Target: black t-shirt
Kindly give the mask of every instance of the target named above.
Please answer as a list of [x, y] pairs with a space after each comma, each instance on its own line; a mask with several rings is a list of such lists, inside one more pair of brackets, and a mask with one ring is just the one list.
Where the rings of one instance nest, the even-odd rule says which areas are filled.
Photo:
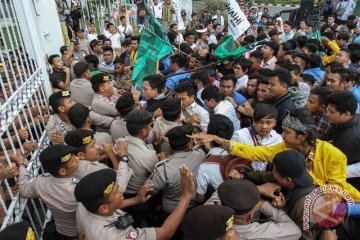
[[65, 82], [66, 78], [66, 75], [65, 71], [59, 70], [54, 69], [53, 73], [51, 73], [49, 79], [51, 83], [53, 88], [59, 88], [60, 81], [61, 82]]

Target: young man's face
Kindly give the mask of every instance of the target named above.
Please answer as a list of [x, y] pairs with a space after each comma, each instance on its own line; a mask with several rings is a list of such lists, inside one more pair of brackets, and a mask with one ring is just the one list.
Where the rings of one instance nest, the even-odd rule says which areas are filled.
[[65, 169], [66, 169], [69, 174], [72, 173], [76, 172], [78, 168], [79, 164], [79, 158], [77, 156], [73, 155], [71, 159], [67, 162], [66, 163]]
[[116, 31], [115, 27], [116, 26], [112, 25], [110, 27], [109, 25], [109, 30], [107, 30], [111, 33], [115, 33]]
[[94, 24], [90, 24], [89, 31], [92, 32], [96, 32], [96, 25]]
[[301, 69], [304, 69], [305, 67], [305, 62], [302, 58], [298, 57], [295, 57], [294, 60], [294, 64], [298, 65]]
[[311, 114], [316, 115], [323, 113], [325, 111], [326, 107], [324, 104], [320, 104], [319, 100], [319, 96], [314, 94], [310, 93], [306, 104], [306, 108]]
[[262, 138], [268, 137], [270, 133], [271, 130], [275, 127], [276, 123], [276, 119], [272, 118], [269, 118], [265, 117], [257, 121], [253, 121], [255, 122], [253, 123], [256, 131]]
[[291, 28], [291, 26], [287, 24], [284, 24], [283, 26], [285, 34], [286, 33], [290, 32]]
[[334, 92], [337, 91], [344, 90], [344, 84], [341, 80], [341, 78], [340, 74], [336, 73], [329, 73], [327, 76], [327, 80], [326, 84], [330, 91]]
[[194, 44], [195, 40], [195, 35], [189, 35], [188, 37], [187, 35], [186, 41], [190, 46]]
[[262, 54], [263, 52], [264, 58], [268, 58], [272, 57], [274, 52], [272, 48], [266, 45], [263, 45], [261, 49]]
[[246, 74], [243, 70], [240, 64], [235, 64], [233, 68], [235, 76], [238, 78], [239, 78], [245, 75]]
[[347, 116], [349, 114], [345, 113], [339, 113], [341, 112], [337, 111], [336, 106], [332, 104], [328, 104], [326, 114], [326, 116], [331, 124], [341, 124], [346, 122], [349, 120]]
[[189, 106], [194, 102], [194, 97], [196, 96], [190, 96], [186, 93], [188, 92], [184, 92], [178, 93], [180, 92], [175, 92], [176, 99], [177, 98], [181, 100], [182, 107], [185, 108]]
[[112, 43], [111, 40], [106, 40], [108, 41], [103, 41], [103, 47], [109, 46], [112, 47]]
[[328, 17], [328, 22], [327, 20], [328, 24], [328, 25], [332, 26], [333, 25], [335, 20], [334, 17], [330, 16], [332, 17]]
[[213, 110], [218, 104], [214, 99], [210, 99], [210, 100], [205, 99], [204, 101], [207, 107], [211, 110]]
[[176, 25], [173, 27], [173, 31], [176, 33], [178, 33], [178, 25]]
[[102, 96], [103, 95], [109, 97], [113, 96], [114, 92], [113, 91], [113, 87], [114, 87], [112, 82], [111, 81], [107, 81], [107, 82], [102, 84], [100, 88]]
[[336, 57], [336, 62], [340, 63], [340, 64], [344, 65], [348, 63], [350, 59], [347, 53], [345, 52], [340, 50], [337, 54]]
[[213, 25], [212, 24], [208, 24], [207, 27], [207, 31], [210, 32], [211, 32], [211, 31], [213, 27]]
[[311, 33], [313, 31], [312, 27], [310, 27], [306, 25], [305, 26], [305, 30], [304, 28], [305, 32], [306, 36], [307, 35]]
[[77, 32], [76, 34], [79, 39], [83, 39], [84, 37], [84, 32], [82, 31]]
[[66, 98], [66, 100], [65, 98], [59, 107], [59, 111], [64, 113], [67, 114], [70, 109], [75, 103], [71, 98]]
[[270, 90], [271, 96], [276, 98], [279, 97], [283, 96], [287, 91], [287, 85], [285, 84], [281, 84], [278, 77], [276, 76], [271, 76], [273, 77], [269, 77], [268, 80], [270, 84]]
[[131, 46], [133, 51], [137, 51], [138, 49], [138, 41], [136, 40], [132, 40], [131, 42]]
[[261, 17], [261, 22], [264, 24], [266, 24], [268, 20], [267, 18], [263, 17], [262, 19]]
[[105, 63], [109, 65], [110, 64], [113, 62], [113, 53], [110, 51], [106, 51], [104, 52], [103, 53], [103, 58]]
[[55, 69], [59, 70], [63, 70], [64, 66], [64, 63], [61, 57], [57, 57], [53, 59], [53, 62], [52, 67]]
[[222, 82], [221, 80], [220, 87], [221, 91], [224, 96], [228, 96], [230, 97], [232, 96], [235, 89], [235, 86], [233, 81], [231, 80], [223, 80]]
[[247, 87], [246, 88], [247, 92], [250, 96], [254, 96], [256, 94], [257, 88], [257, 79], [249, 79], [247, 83]]
[[267, 100], [271, 97], [270, 91], [270, 87], [269, 84], [266, 84], [260, 83], [257, 88], [257, 97], [258, 101], [263, 102]]
[[126, 18], [124, 18], [121, 20], [121, 24], [124, 26], [126, 26]]
[[150, 100], [153, 99], [159, 95], [157, 89], [152, 89], [148, 81], [144, 81], [143, 84], [143, 96], [146, 100]]
[[293, 84], [297, 82], [298, 82], [299, 77], [300, 76], [294, 73], [296, 72], [292, 71], [290, 72], [291, 76], [291, 84]]
[[215, 34], [217, 34], [221, 33], [221, 25], [217, 25], [217, 27], [215, 29]]
[[114, 65], [115, 69], [115, 73], [118, 74], [123, 74], [124, 72], [124, 66], [125, 65], [121, 64], [118, 63]]
[[255, 72], [259, 70], [261, 68], [261, 64], [262, 60], [260, 59], [258, 59], [254, 57], [250, 57], [249, 59], [252, 63], [251, 68], [250, 67], [251, 72]]
[[94, 140], [88, 144], [85, 149], [83, 153], [83, 158], [84, 160], [93, 161], [97, 161], [99, 157], [99, 146], [96, 142], [96, 140]]

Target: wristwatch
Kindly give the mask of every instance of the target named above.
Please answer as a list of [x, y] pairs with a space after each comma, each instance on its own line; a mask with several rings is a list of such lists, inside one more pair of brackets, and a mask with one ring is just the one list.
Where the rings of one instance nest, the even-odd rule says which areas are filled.
[[129, 159], [127, 155], [124, 155], [120, 157], [120, 161], [127, 163], [128, 163]]

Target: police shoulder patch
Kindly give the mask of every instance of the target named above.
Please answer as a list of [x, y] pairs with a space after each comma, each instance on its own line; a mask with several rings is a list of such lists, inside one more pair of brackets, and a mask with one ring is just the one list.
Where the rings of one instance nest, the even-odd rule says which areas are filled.
[[139, 234], [137, 230], [129, 230], [126, 235], [126, 239], [135, 240], [138, 238]]

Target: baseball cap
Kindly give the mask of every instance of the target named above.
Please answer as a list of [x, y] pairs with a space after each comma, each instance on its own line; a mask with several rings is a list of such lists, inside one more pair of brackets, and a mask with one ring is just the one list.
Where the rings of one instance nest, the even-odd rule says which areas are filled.
[[90, 43], [90, 47], [92, 48], [97, 45], [101, 43], [101, 41], [96, 40], [98, 39], [93, 39]]
[[309, 173], [307, 172], [306, 163], [305, 157], [300, 152], [293, 150], [284, 151], [279, 153], [275, 156], [274, 161], [273, 161], [277, 171], [283, 176], [289, 177], [295, 181], [300, 187], [308, 187], [313, 184], [313, 180]]
[[185, 10], [181, 10], [181, 16], [186, 16], [187, 15]]

